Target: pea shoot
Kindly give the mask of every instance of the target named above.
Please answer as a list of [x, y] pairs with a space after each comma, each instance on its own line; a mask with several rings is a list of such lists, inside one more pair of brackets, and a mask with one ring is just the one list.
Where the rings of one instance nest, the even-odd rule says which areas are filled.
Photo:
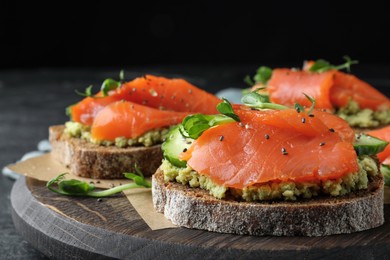
[[281, 110], [288, 109], [288, 107], [270, 102], [269, 97], [268, 95], [265, 95], [257, 93], [256, 90], [254, 91], [249, 93], [243, 96], [241, 100], [242, 103], [252, 108], [264, 109], [268, 109]]
[[222, 114], [214, 115], [209, 115], [197, 114], [188, 116], [183, 120], [182, 124], [179, 128], [180, 133], [185, 137], [195, 139], [199, 137], [204, 131], [214, 126], [234, 122], [240, 122], [240, 118], [235, 114], [231, 104], [227, 99], [223, 99], [223, 101], [217, 105], [217, 110]]
[[[124, 173], [125, 177], [134, 181], [134, 182], [118, 186], [108, 189], [99, 191], [95, 191], [95, 185], [82, 181], [73, 179], [65, 180], [65, 175], [68, 173], [63, 173], [54, 178], [48, 182], [47, 181], [46, 187], [50, 190], [56, 193], [67, 196], [75, 196], [98, 197], [105, 197], [110, 196], [128, 189], [135, 188], [143, 187], [147, 188], [151, 188], [151, 183], [145, 179], [141, 171], [137, 165], [135, 165], [135, 173]], [[54, 187], [56, 184], [57, 188]]]
[[217, 105], [217, 109], [220, 113], [233, 119], [238, 122], [240, 122], [240, 119], [234, 112], [231, 104], [227, 99], [223, 98], [223, 102], [222, 102]]
[[314, 64], [310, 67], [309, 71], [314, 72], [322, 73], [323, 72], [334, 69], [335, 70], [339, 70], [346, 69], [349, 73], [351, 65], [360, 63], [356, 60], [352, 60], [349, 56], [344, 56], [343, 58], [345, 61], [345, 63], [338, 65], [333, 65], [331, 64], [327, 61], [322, 59], [316, 60]]
[[260, 84], [266, 85], [272, 75], [272, 69], [266, 66], [262, 66], [257, 69], [256, 74], [255, 74], [252, 79], [248, 74], [244, 79], [244, 82], [248, 84], [250, 86], [254, 86], [254, 85], [259, 83]]
[[76, 94], [81, 95], [79, 96], [89, 97], [93, 96], [92, 91], [93, 85], [89, 85], [85, 90], [84, 92], [81, 92], [77, 90], [75, 90]]

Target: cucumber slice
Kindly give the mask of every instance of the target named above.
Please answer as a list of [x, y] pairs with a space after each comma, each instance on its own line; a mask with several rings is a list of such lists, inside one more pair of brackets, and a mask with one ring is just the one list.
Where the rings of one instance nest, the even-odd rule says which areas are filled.
[[189, 148], [194, 140], [195, 139], [187, 138], [183, 137], [179, 130], [180, 124], [169, 131], [167, 140], [162, 144], [162, 148], [164, 157], [172, 164], [175, 166], [180, 167], [186, 167], [186, 161], [183, 161], [179, 159], [179, 154], [181, 154], [184, 150]]
[[384, 164], [382, 164], [380, 168], [380, 170], [384, 177], [385, 185], [390, 186], [390, 165]]
[[365, 134], [361, 134], [356, 137], [356, 141], [353, 145], [355, 150], [359, 156], [362, 155], [374, 155], [384, 150], [385, 148], [389, 143], [378, 138]]

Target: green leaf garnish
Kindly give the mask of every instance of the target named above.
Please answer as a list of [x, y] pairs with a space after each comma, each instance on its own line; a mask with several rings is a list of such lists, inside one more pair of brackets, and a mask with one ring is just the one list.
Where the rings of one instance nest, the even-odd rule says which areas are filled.
[[223, 101], [217, 105], [217, 110], [222, 114], [214, 115], [208, 115], [200, 114], [190, 115], [185, 117], [179, 129], [180, 132], [183, 137], [195, 139], [199, 137], [204, 131], [214, 126], [226, 123], [235, 122], [240, 122], [240, 118], [235, 114], [230, 102], [227, 99], [223, 98]]
[[79, 96], [90, 97], [92, 96], [92, 89], [93, 85], [89, 85], [85, 90], [84, 93], [77, 90], [75, 90], [76, 94], [81, 95]]
[[108, 96], [109, 91], [114, 90], [120, 87], [121, 86], [121, 82], [116, 81], [110, 78], [109, 78], [105, 80], [104, 81], [101, 86], [101, 90], [103, 94], [104, 97]]
[[219, 103], [217, 106], [217, 110], [222, 114], [232, 118], [233, 119], [238, 122], [240, 122], [240, 118], [235, 114], [231, 104], [227, 99], [223, 98], [223, 102]]
[[183, 129], [179, 129], [180, 133], [185, 137], [189, 138], [196, 139], [206, 130], [214, 126], [226, 123], [236, 122], [233, 118], [223, 115], [210, 115], [196, 114], [194, 115], [187, 116], [183, 121], [182, 124]]
[[[248, 75], [245, 76], [244, 81], [246, 83], [250, 86], [254, 86], [256, 83], [267, 84], [272, 75], [272, 69], [266, 66], [262, 66], [258, 68], [255, 75], [254, 75], [253, 79]], [[248, 93], [244, 93], [242, 94], [246, 94]]]
[[294, 106], [295, 110], [299, 113], [300, 112], [304, 112], [305, 110], [303, 106], [298, 103], [295, 103]]
[[255, 84], [255, 82], [253, 81], [249, 75], [246, 75], [243, 81], [250, 86], [254, 86]]
[[310, 68], [309, 71], [314, 72], [322, 73], [332, 69], [337, 70], [339, 70], [346, 69], [349, 73], [351, 65], [360, 63], [356, 60], [352, 60], [349, 56], [344, 56], [343, 58], [345, 61], [345, 63], [338, 65], [333, 65], [328, 62], [328, 61], [321, 59], [317, 60]]
[[268, 84], [267, 83], [272, 75], [272, 69], [266, 66], [262, 66], [258, 68], [257, 71], [256, 75], [253, 78], [256, 83]]
[[[311, 113], [315, 107], [316, 103], [316, 100], [310, 96], [304, 93], [301, 93], [311, 102], [311, 106], [307, 112], [307, 114], [311, 114]], [[295, 110], [299, 113], [300, 112], [305, 112], [305, 108], [301, 105], [299, 103], [295, 103], [294, 106]]]
[[[124, 176], [129, 179], [132, 179], [134, 182], [118, 186], [108, 189], [99, 191], [95, 191], [95, 186], [86, 182], [73, 179], [65, 180], [64, 177], [67, 173], [63, 173], [49, 181], [46, 185], [48, 189], [59, 194], [69, 196], [76, 196], [99, 197], [105, 197], [113, 195], [127, 189], [142, 187], [149, 188], [151, 187], [151, 183], [145, 179], [142, 173], [136, 164], [135, 167], [136, 173], [124, 173]], [[55, 184], [58, 188], [54, 188]]]
[[124, 173], [125, 177], [129, 179], [132, 179], [137, 185], [148, 188], [151, 188], [151, 183], [145, 179], [143, 174], [141, 170], [140, 169], [137, 164], [134, 165], [135, 171], [137, 173]]
[[281, 110], [288, 109], [288, 107], [270, 102], [269, 97], [268, 95], [263, 95], [256, 92], [252, 92], [248, 94], [247, 94], [242, 97], [241, 102], [246, 105], [253, 108], [264, 109], [268, 109]]
[[311, 114], [311, 113], [315, 107], [316, 103], [316, 99], [312, 97], [311, 97], [308, 95], [304, 93], [302, 94], [305, 95], [306, 98], [311, 102], [311, 106], [308, 112], [306, 113], [310, 114]]

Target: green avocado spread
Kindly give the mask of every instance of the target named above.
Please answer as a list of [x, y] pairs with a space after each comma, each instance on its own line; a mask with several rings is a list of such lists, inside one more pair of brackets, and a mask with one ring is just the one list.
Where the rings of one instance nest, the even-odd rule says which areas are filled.
[[169, 132], [169, 128], [163, 128], [151, 130], [136, 138], [129, 139], [124, 137], [116, 137], [115, 141], [101, 140], [94, 140], [91, 135], [90, 127], [77, 122], [70, 121], [65, 123], [65, 128], [64, 132], [70, 136], [76, 138], [80, 138], [92, 143], [104, 146], [116, 146], [122, 148], [133, 146], [143, 146], [148, 147], [153, 145], [162, 143], [166, 138]]
[[171, 164], [168, 160], [164, 159], [161, 168], [164, 173], [164, 181], [174, 181], [195, 188], [201, 188], [209, 191], [212, 196], [220, 199], [225, 198], [228, 193], [239, 199], [246, 201], [281, 200], [279, 199], [293, 201], [299, 198], [309, 198], [323, 194], [334, 196], [341, 196], [357, 190], [367, 189], [368, 185], [369, 177], [375, 176], [379, 173], [377, 165], [375, 160], [368, 156], [360, 156], [358, 159], [359, 170], [355, 173], [350, 173], [338, 179], [327, 180], [318, 182], [304, 182], [296, 183], [291, 181], [287, 182], [271, 182], [248, 187], [241, 190], [230, 188], [215, 184], [211, 179], [204, 175], [201, 175], [188, 166], [184, 168], [177, 167]]
[[370, 109], [361, 109], [358, 103], [352, 100], [350, 100], [346, 106], [341, 108], [336, 111], [336, 115], [342, 118], [348, 122], [350, 126], [355, 127], [366, 128], [370, 128], [390, 124], [390, 110], [382, 110], [374, 111]]

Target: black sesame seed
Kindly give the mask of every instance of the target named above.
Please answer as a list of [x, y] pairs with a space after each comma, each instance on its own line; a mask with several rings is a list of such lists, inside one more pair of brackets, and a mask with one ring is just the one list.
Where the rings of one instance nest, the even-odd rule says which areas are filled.
[[336, 131], [332, 128], [330, 128], [329, 130], [330, 132], [334, 132]]
[[322, 142], [321, 141], [320, 146], [324, 146], [325, 144], [325, 142]]
[[282, 152], [283, 155], [288, 155], [288, 152]]
[[265, 134], [265, 139], [269, 139], [270, 138], [268, 134]]
[[186, 152], [187, 150], [187, 148], [185, 148], [184, 147], [183, 152]]
[[98, 198], [97, 201], [98, 202], [102, 202], [103, 199], [102, 198]]
[[98, 184], [101, 182], [99, 180], [95, 182]]
[[303, 118], [301, 119], [302, 123], [305, 123], [307, 121], [305, 120], [307, 119]]
[[314, 114], [310, 114], [307, 116], [311, 117], [314, 117]]
[[187, 141], [186, 144], [192, 144], [192, 141]]
[[221, 135], [219, 138], [220, 141], [223, 141], [224, 137], [224, 136]]
[[92, 181], [89, 182], [90, 184], [94, 184], [94, 182]]
[[299, 107], [296, 107], [295, 109], [297, 113], [300, 113], [301, 111]]
[[287, 149], [283, 148], [281, 149], [282, 153], [285, 153], [287, 151], [285, 150]]

